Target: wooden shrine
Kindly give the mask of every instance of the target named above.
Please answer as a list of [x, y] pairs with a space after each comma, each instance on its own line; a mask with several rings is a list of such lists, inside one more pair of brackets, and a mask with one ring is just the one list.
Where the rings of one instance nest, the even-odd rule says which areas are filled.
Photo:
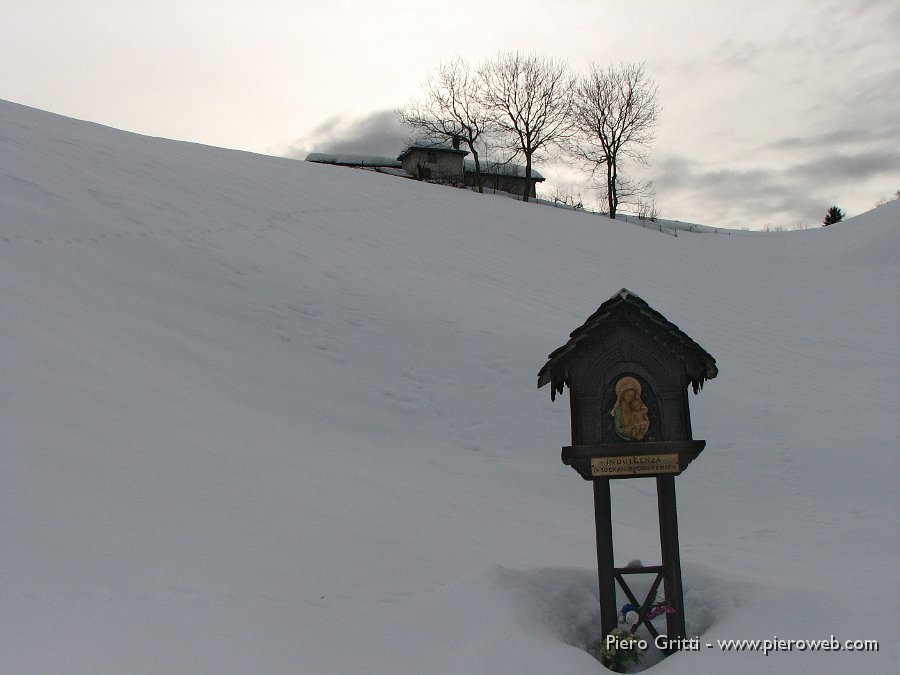
[[[573, 330], [567, 343], [550, 354], [538, 377], [538, 388], [550, 383], [552, 400], [568, 386], [570, 395], [572, 445], [562, 448], [562, 461], [593, 482], [602, 634], [607, 637], [618, 625], [619, 611], [616, 600], [617, 583], [637, 613], [634, 629], [643, 624], [655, 639], [659, 635], [649, 616], [661, 584], [666, 604], [667, 638], [672, 645], [686, 638], [674, 477], [682, 473], [704, 448], [705, 441], [692, 439], [687, 388], [697, 394], [704, 382], [718, 375], [715, 359], [671, 322], [625, 288], [606, 301], [581, 327]], [[613, 555], [610, 480], [655, 477], [658, 503], [661, 565], [616, 567]], [[641, 600], [631, 591], [626, 578], [636, 574], [654, 575], [648, 595]]]

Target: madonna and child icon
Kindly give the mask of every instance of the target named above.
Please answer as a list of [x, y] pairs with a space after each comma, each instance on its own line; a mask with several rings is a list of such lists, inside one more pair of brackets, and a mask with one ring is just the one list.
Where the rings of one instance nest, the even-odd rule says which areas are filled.
[[614, 425], [616, 434], [625, 440], [638, 441], [642, 440], [649, 430], [650, 424], [647, 407], [641, 398], [642, 389], [640, 382], [635, 378], [628, 375], [619, 379], [615, 386], [616, 402], [610, 414], [614, 419]]

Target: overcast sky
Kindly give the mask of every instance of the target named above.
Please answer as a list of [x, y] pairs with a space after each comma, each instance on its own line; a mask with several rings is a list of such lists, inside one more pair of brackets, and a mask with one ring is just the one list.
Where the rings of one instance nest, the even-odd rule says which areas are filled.
[[[838, 204], [851, 216], [868, 210], [900, 188], [900, 4], [895, 0], [680, 0], [632, 0], [626, 3], [601, 0], [520, 1], [516, 3], [343, 0], [8, 0], [0, 24], [0, 98], [136, 132], [270, 154], [300, 156], [311, 150], [397, 155], [407, 137], [391, 112], [418, 95], [428, 72], [457, 55], [475, 65], [501, 50], [534, 52], [564, 60], [577, 72], [587, 65], [642, 61], [658, 86], [662, 112], [649, 168], [642, 174], [654, 180], [661, 217], [731, 227], [819, 225], [828, 206]], [[578, 175], [545, 159], [537, 168], [553, 182], [564, 184]]]

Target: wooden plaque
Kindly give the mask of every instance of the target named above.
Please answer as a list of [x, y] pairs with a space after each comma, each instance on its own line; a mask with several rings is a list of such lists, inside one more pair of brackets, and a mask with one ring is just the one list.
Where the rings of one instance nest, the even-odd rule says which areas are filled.
[[679, 455], [675, 453], [664, 453], [666, 454], [643, 455], [630, 455], [606, 457], [591, 457], [591, 472], [593, 477], [613, 477], [647, 475], [674, 474], [681, 473]]

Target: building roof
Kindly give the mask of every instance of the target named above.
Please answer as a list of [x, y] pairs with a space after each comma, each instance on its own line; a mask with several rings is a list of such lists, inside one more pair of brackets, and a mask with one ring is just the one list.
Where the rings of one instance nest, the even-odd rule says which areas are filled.
[[[444, 145], [423, 143], [414, 143], [407, 147], [396, 159], [388, 156], [382, 156], [346, 153], [309, 153], [305, 161], [343, 166], [369, 168], [402, 169], [402, 160], [413, 151], [437, 152], [458, 155], [463, 157], [469, 153], [465, 150], [451, 148]], [[505, 176], [525, 179], [525, 167], [519, 164], [490, 160], [481, 160], [480, 165], [482, 176]], [[474, 160], [464, 158], [463, 163], [464, 172], [474, 174], [475, 170]], [[542, 182], [546, 178], [532, 167], [532, 174], [531, 179], [535, 182]], [[408, 177], [408, 174], [397, 174]]]
[[455, 154], [461, 156], [469, 154], [466, 150], [457, 149], [435, 144], [412, 144], [402, 151], [400, 155], [396, 159], [401, 162], [405, 157], [415, 151], [436, 152], [450, 154]]
[[[508, 162], [502, 162], [490, 160], [481, 160], [480, 165], [482, 175], [495, 175], [525, 178], [525, 166]], [[475, 161], [467, 158], [464, 162], [464, 171], [471, 173], [475, 172]], [[532, 173], [531, 178], [537, 182], [545, 181], [545, 177], [532, 167]]]
[[561, 393], [569, 380], [569, 365], [579, 358], [582, 347], [604, 334], [613, 330], [618, 318], [628, 311], [661, 343], [662, 348], [674, 355], [684, 363], [685, 372], [696, 394], [706, 380], [716, 377], [718, 370], [714, 358], [682, 331], [636, 295], [623, 288], [599, 307], [597, 311], [588, 318], [583, 325], [573, 331], [568, 342], [550, 354], [547, 362], [541, 369], [538, 376], [538, 388], [551, 383], [551, 399], [555, 399], [556, 393]]
[[309, 153], [306, 158], [306, 161], [339, 165], [369, 167], [383, 167], [400, 168], [401, 164], [398, 160], [391, 157], [370, 155], [350, 154]]

